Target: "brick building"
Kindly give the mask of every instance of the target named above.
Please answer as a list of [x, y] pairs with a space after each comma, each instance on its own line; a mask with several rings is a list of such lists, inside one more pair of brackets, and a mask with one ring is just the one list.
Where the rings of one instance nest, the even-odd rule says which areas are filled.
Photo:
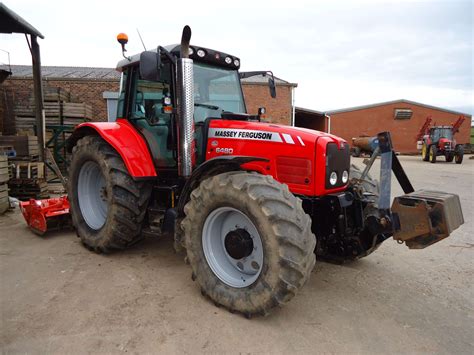
[[[458, 143], [469, 143], [471, 115], [407, 100], [398, 100], [324, 112], [297, 107], [295, 109], [295, 121], [293, 121], [292, 103], [296, 84], [276, 78], [277, 90], [277, 99], [270, 98], [266, 77], [258, 76], [241, 80], [248, 112], [255, 113], [260, 106], [266, 107], [268, 119], [272, 122], [308, 128], [333, 133], [351, 142], [353, 137], [364, 135], [374, 135], [381, 131], [387, 130], [391, 132], [396, 150], [405, 153], [417, 153], [414, 138], [427, 116], [432, 115], [434, 124], [443, 125], [452, 124], [461, 114], [467, 118], [456, 135]], [[111, 68], [61, 67], [42, 66], [44, 87], [60, 88], [70, 92], [72, 102], [85, 102], [93, 107], [93, 120], [104, 121], [115, 117], [115, 108], [119, 86], [120, 73]], [[12, 66], [13, 75], [0, 85], [0, 131], [2, 131], [2, 122], [5, 115], [5, 98], [9, 96], [11, 102], [24, 102], [31, 98], [33, 86], [31, 66]]]
[[434, 125], [450, 125], [456, 121], [460, 115], [466, 118], [455, 137], [458, 143], [465, 144], [470, 142], [471, 115], [442, 108], [402, 99], [387, 102], [323, 112], [300, 108], [296, 108], [295, 120], [297, 126], [329, 132], [352, 142], [352, 138], [363, 135], [372, 136], [382, 131], [390, 131], [395, 149], [403, 153], [417, 153], [415, 137], [428, 116], [432, 116]]
[[[106, 121], [114, 118], [117, 95], [119, 88], [120, 73], [111, 68], [71, 67], [43, 66], [42, 71], [44, 88], [58, 88], [70, 92], [72, 102], [85, 102], [93, 107], [93, 120], [100, 121]], [[267, 78], [257, 76], [241, 80], [248, 113], [257, 113], [258, 108], [264, 106], [267, 110], [267, 116], [273, 123], [292, 124], [292, 105], [293, 91], [297, 85], [275, 77], [277, 88], [277, 99], [272, 99], [269, 93]], [[9, 97], [12, 103], [26, 102], [31, 98], [33, 90], [32, 70], [30, 66], [14, 65], [10, 67], [13, 74], [0, 87], [0, 128], [2, 127], [1, 122], [5, 114], [7, 102], [4, 97]]]

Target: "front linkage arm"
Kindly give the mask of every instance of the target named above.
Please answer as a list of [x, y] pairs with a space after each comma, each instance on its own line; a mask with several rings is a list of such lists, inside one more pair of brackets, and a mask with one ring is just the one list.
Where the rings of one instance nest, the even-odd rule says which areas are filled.
[[[390, 132], [383, 132], [378, 134], [376, 138], [371, 140], [371, 146], [373, 153], [359, 180], [364, 181], [376, 158], [380, 155], [381, 159], [380, 176], [380, 192], [376, 212], [368, 217], [369, 228], [373, 234], [393, 235], [394, 239], [401, 243], [405, 242], [410, 249], [422, 249], [449, 236], [451, 232], [464, 223], [462, 211], [458, 195], [444, 192], [423, 190], [415, 191], [393, 149]], [[391, 191], [391, 174], [392, 170], [405, 194], [395, 198], [390, 209]]]

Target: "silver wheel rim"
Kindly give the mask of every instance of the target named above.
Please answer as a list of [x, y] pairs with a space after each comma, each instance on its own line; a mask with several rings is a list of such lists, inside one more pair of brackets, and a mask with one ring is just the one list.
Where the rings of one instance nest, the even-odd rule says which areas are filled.
[[88, 226], [92, 229], [97, 230], [103, 227], [107, 218], [108, 205], [107, 200], [105, 179], [98, 164], [92, 161], [87, 161], [81, 168], [79, 173], [77, 189], [79, 206], [81, 213]]
[[[213, 273], [223, 282], [231, 287], [240, 288], [246, 287], [254, 283], [260, 275], [263, 265], [263, 248], [261, 238], [255, 226], [252, 222], [245, 214], [238, 210], [230, 207], [221, 207], [211, 212], [204, 223], [202, 238], [203, 249], [206, 260]], [[230, 249], [229, 244], [237, 239], [238, 241], [244, 240], [245, 246], [242, 250]], [[240, 254], [246, 255], [240, 258]]]

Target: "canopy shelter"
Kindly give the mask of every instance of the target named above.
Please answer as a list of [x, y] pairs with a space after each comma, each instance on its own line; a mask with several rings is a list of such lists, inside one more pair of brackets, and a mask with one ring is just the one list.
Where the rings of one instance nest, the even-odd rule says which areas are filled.
[[[40, 161], [44, 160], [44, 113], [43, 96], [41, 70], [40, 50], [37, 38], [45, 39], [44, 37], [39, 31], [17, 14], [2, 3], [0, 3], [0, 33], [23, 33], [27, 39], [32, 58], [34, 88], [35, 108], [36, 124], [40, 157]], [[7, 76], [11, 74], [5, 73], [2, 76]]]

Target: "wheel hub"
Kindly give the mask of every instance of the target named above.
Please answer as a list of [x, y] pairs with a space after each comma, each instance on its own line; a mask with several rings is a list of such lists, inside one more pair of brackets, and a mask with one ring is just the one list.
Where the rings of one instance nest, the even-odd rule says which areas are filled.
[[106, 222], [108, 209], [106, 185], [106, 181], [98, 163], [94, 161], [88, 161], [80, 168], [77, 184], [77, 192], [79, 207], [84, 220], [89, 227], [94, 230], [98, 230], [102, 228]]
[[205, 221], [202, 232], [202, 245], [204, 254], [207, 262], [216, 277], [229, 286], [239, 288], [248, 286], [254, 283], [257, 279], [262, 271], [264, 260], [264, 253], [262, 240], [256, 227], [247, 215], [237, 209], [230, 207], [220, 207], [211, 212]]
[[227, 253], [234, 259], [238, 260], [249, 256], [252, 252], [254, 247], [252, 239], [249, 233], [245, 229], [239, 228], [229, 232], [225, 237], [225, 242], [224, 242]]

